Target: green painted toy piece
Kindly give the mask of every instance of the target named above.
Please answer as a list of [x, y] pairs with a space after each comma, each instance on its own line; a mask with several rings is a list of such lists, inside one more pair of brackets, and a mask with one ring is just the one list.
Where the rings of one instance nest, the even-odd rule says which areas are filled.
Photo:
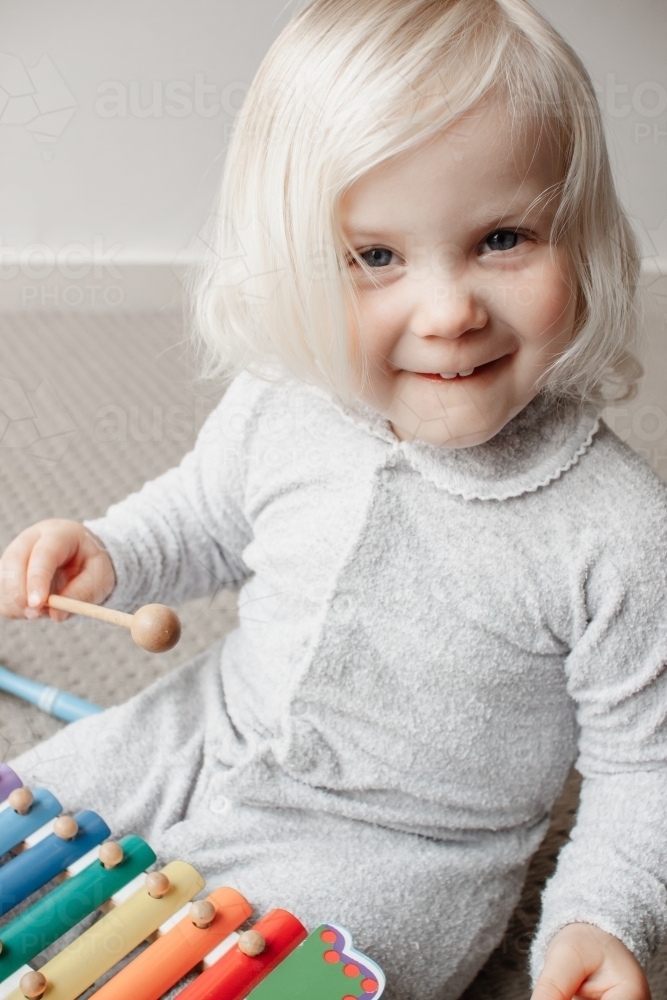
[[333, 924], [327, 924], [319, 927], [258, 985], [248, 996], [247, 1000], [358, 1000], [375, 1000], [380, 997], [385, 985], [384, 976], [377, 965], [353, 948], [350, 935], [345, 929]]
[[112, 869], [105, 869], [99, 860], [95, 860], [80, 872], [64, 881], [5, 926], [0, 929], [0, 940], [2, 947], [0, 954], [0, 983], [64, 934], [133, 879], [154, 863], [156, 856], [147, 843], [137, 836], [129, 835], [119, 841], [124, 855], [122, 861]]

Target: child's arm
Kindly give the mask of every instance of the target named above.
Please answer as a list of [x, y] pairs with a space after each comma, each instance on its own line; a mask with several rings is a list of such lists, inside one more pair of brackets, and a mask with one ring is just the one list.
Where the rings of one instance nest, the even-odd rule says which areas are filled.
[[38, 598], [30, 603], [27, 618], [48, 615], [59, 621], [69, 616], [44, 606], [51, 591], [130, 612], [145, 603], [180, 604], [189, 599], [214, 593], [223, 586], [238, 587], [248, 575], [242, 554], [252, 535], [244, 514], [244, 487], [247, 429], [259, 389], [256, 382], [242, 376], [228, 390], [199, 433], [195, 447], [180, 463], [120, 502], [111, 506], [104, 517], [81, 524], [61, 519], [45, 520], [24, 530], [9, 545], [0, 562], [0, 614], [10, 617], [24, 617], [28, 603], [28, 590], [37, 590]]
[[83, 521], [85, 526], [102, 540], [113, 562], [117, 583], [106, 603], [121, 610], [134, 611], [138, 606], [152, 602], [179, 605], [190, 599], [213, 594], [225, 586], [238, 588], [249, 574], [243, 560], [243, 551], [251, 539], [251, 530], [244, 513], [248, 426], [252, 421], [258, 391], [257, 382], [241, 375], [229, 388], [201, 429], [194, 447], [178, 465], [146, 484], [137, 492], [110, 507], [103, 518]]
[[[575, 577], [572, 582], [573, 612], [571, 652], [565, 664], [569, 691], [577, 706], [579, 756], [576, 764], [583, 778], [577, 821], [543, 894], [541, 923], [532, 950], [533, 981], [542, 979], [540, 1000], [570, 996], [643, 999], [645, 987], [635, 968], [635, 993], [623, 993], [621, 986], [628, 964], [623, 948], [610, 946], [602, 931], [621, 942], [643, 968], [667, 934], [667, 522], [667, 489], [647, 470], [630, 467], [639, 460], [628, 459], [614, 468], [614, 456], [608, 456], [613, 478], [609, 480], [608, 503], [592, 497], [589, 515], [581, 529]], [[566, 992], [583, 968], [594, 968], [587, 984]], [[618, 982], [605, 993], [598, 985], [613, 967]], [[562, 991], [549, 993], [545, 981], [560, 982]]]

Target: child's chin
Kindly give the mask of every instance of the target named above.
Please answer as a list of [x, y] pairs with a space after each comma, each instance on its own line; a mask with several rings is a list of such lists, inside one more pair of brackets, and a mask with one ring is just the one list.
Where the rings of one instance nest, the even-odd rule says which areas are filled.
[[410, 429], [391, 422], [392, 430], [399, 440], [408, 442], [419, 441], [435, 446], [456, 449], [468, 447], [484, 443], [497, 433], [497, 429], [460, 432], [442, 427], [440, 420], [436, 422], [441, 426], [429, 426], [428, 423], [423, 423], [418, 427]]
[[405, 426], [395, 420], [391, 421], [393, 431], [401, 441], [420, 441], [432, 445], [452, 449], [460, 449], [485, 443], [501, 430], [506, 421], [499, 419], [495, 414], [488, 418], [472, 407], [465, 406], [460, 408], [462, 412], [453, 412], [428, 420], [414, 421], [411, 426]]

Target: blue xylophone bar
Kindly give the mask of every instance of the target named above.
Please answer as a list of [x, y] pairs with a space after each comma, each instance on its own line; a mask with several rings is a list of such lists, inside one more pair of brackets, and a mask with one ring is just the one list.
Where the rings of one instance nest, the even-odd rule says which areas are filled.
[[84, 810], [74, 816], [79, 828], [72, 839], [66, 840], [54, 833], [49, 834], [29, 849], [17, 855], [0, 868], [0, 917], [66, 869], [75, 861], [100, 844], [110, 835], [109, 827], [97, 814], [89, 810]]
[[72, 722], [89, 715], [103, 712], [102, 708], [76, 696], [55, 688], [16, 674], [0, 665], [0, 689], [16, 696], [35, 705], [45, 712], [66, 722]]
[[62, 812], [62, 806], [55, 796], [46, 789], [38, 788], [33, 790], [34, 799], [27, 815], [20, 815], [10, 807], [0, 809], [0, 856], [13, 849], [51, 820], [56, 818]]

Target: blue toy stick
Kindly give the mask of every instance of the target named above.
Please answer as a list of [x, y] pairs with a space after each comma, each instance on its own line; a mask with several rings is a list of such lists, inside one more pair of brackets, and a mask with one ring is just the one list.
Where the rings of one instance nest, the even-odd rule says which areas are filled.
[[84, 717], [102, 712], [102, 708], [78, 697], [58, 689], [18, 675], [0, 666], [0, 689], [16, 696], [36, 706], [45, 712], [66, 722], [72, 722]]

